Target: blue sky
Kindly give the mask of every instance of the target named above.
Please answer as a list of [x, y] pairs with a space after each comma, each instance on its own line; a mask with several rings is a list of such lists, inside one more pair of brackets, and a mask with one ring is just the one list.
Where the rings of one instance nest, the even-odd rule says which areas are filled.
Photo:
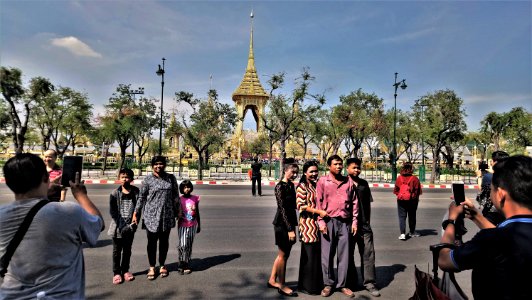
[[[394, 73], [399, 72], [399, 79], [406, 79], [409, 88], [398, 92], [397, 104], [399, 109], [408, 110], [420, 96], [439, 89], [453, 89], [464, 101], [469, 131], [478, 129], [480, 120], [491, 111], [503, 112], [520, 105], [532, 112], [532, 10], [530, 1], [125, 1], [21, 1], [1, 0], [0, 5], [0, 61], [2, 66], [21, 68], [27, 81], [36, 75], [48, 78], [56, 85], [70, 87], [87, 93], [97, 112], [101, 111], [118, 84], [123, 83], [144, 87], [146, 96], [160, 97], [160, 78], [154, 73], [163, 56], [166, 60], [164, 106], [167, 111], [177, 106], [173, 98], [175, 92], [185, 90], [204, 98], [210, 86], [210, 73], [213, 77], [211, 86], [218, 90], [221, 101], [231, 103], [231, 94], [239, 85], [246, 67], [249, 42], [250, 10], [254, 11], [254, 46], [256, 66], [265, 89], [269, 75], [283, 71], [287, 73], [286, 93], [293, 88], [292, 82], [306, 65], [316, 78], [311, 92], [325, 93], [328, 107], [337, 104], [339, 96], [361, 88], [384, 99], [386, 108], [393, 107]], [[251, 129], [253, 125], [248, 115], [244, 126]]]

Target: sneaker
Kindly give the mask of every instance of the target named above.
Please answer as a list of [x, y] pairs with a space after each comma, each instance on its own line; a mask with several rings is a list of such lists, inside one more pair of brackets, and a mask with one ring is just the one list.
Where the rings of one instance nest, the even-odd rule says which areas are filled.
[[381, 295], [378, 289], [373, 285], [368, 285], [367, 287], [366, 285], [366, 289], [372, 296], [376, 297], [379, 297]]
[[406, 240], [406, 235], [405, 234], [401, 234], [398, 238], [400, 240]]
[[340, 291], [346, 296], [350, 298], [351, 298], [355, 297], [355, 293], [351, 290], [349, 288], [343, 287], [345, 288], [341, 288]]
[[412, 232], [414, 233], [409, 233], [409, 236], [412, 237], [420, 237], [420, 234], [416, 231]]

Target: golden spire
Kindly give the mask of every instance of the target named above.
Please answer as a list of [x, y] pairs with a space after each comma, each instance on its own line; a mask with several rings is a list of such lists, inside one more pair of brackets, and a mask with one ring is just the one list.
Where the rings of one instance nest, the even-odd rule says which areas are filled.
[[232, 96], [233, 100], [235, 100], [235, 96], [268, 96], [261, 84], [259, 80], [255, 66], [254, 60], [253, 45], [253, 20], [254, 16], [252, 11], [250, 15], [251, 22], [250, 39], [249, 53], [248, 58], [248, 62], [246, 70], [244, 77], [239, 86], [235, 91]]

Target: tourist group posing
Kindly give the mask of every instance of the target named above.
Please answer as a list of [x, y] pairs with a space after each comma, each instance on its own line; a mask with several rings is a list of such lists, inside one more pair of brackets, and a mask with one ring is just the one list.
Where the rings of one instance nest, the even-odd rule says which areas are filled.
[[[324, 297], [329, 297], [335, 290], [353, 298], [358, 279], [354, 261], [355, 244], [358, 245], [362, 266], [363, 286], [374, 296], [380, 296], [375, 277], [375, 256], [372, 231], [370, 225], [372, 197], [368, 182], [359, 177], [362, 165], [358, 158], [349, 158], [346, 163], [348, 176], [342, 176], [343, 160], [336, 154], [327, 159], [328, 174], [318, 179], [318, 164], [311, 160], [304, 164], [300, 181], [294, 184], [299, 171], [298, 165], [289, 160], [285, 162], [283, 179], [274, 187], [277, 204], [277, 211], [273, 222], [275, 235], [275, 242], [278, 247], [278, 251], [267, 286], [271, 288], [276, 288], [282, 296], [297, 296], [297, 293], [285, 284], [286, 264], [292, 248], [296, 241], [296, 227], [298, 228], [301, 250], [298, 286], [298, 291], [309, 294], [320, 294]], [[337, 264], [335, 273], [334, 259], [336, 255]]]

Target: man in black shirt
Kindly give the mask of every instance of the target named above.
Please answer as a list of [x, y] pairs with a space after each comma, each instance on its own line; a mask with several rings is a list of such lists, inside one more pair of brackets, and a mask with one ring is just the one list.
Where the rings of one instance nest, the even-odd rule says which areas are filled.
[[256, 186], [257, 184], [258, 191], [258, 195], [261, 196], [262, 195], [261, 188], [261, 171], [262, 165], [259, 161], [258, 163], [258, 158], [255, 157], [253, 162], [251, 166], [252, 172], [251, 176], [252, 184], [252, 195], [256, 197]]
[[[513, 156], [498, 162], [493, 166], [494, 172], [491, 185], [491, 200], [495, 208], [507, 219], [495, 228], [482, 229], [469, 241], [458, 247], [454, 250], [446, 249], [441, 250], [438, 263], [441, 269], [449, 271], [472, 269], [472, 291], [475, 299], [532, 299], [532, 289], [529, 285], [532, 280], [532, 217], [532, 158], [524, 156]], [[479, 215], [479, 211], [470, 204], [472, 200], [468, 199], [460, 205], [452, 203], [449, 208], [449, 219], [444, 222], [446, 229], [440, 242], [453, 244], [455, 235], [454, 221], [463, 212], [476, 223]]]
[[[346, 162], [347, 172], [354, 186], [357, 195], [359, 207], [358, 208], [358, 227], [359, 229], [355, 237], [355, 242], [358, 247], [360, 257], [363, 282], [364, 287], [372, 296], [379, 297], [380, 293], [376, 286], [375, 253], [372, 228], [370, 224], [371, 212], [371, 203], [373, 200], [370, 188], [367, 181], [359, 177], [362, 169], [362, 161], [357, 158], [349, 158]], [[356, 274], [351, 274], [347, 275], [351, 278], [357, 278]], [[356, 272], [356, 268], [352, 268], [348, 272]], [[354, 244], [352, 251], [354, 252]]]

